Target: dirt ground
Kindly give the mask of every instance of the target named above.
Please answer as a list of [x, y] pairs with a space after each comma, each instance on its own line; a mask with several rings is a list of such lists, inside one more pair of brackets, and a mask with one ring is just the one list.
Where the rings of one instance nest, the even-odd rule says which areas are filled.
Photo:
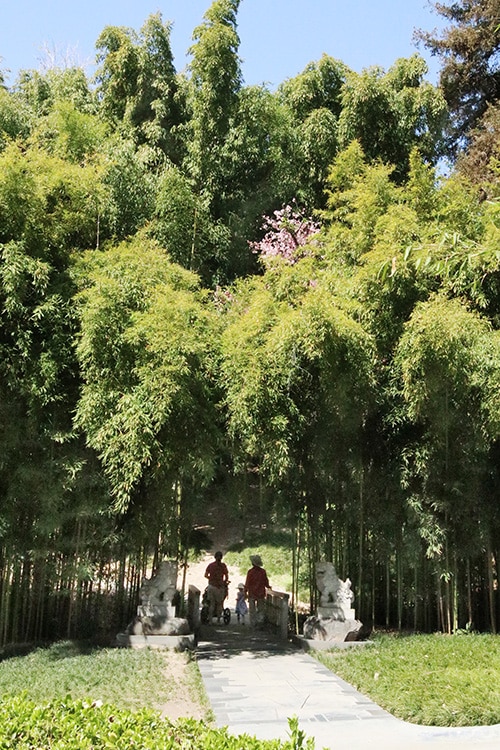
[[[162, 705], [161, 710], [162, 715], [173, 720], [183, 717], [189, 717], [206, 721], [210, 711], [210, 707], [193, 687], [188, 655], [170, 652], [166, 673], [166, 678], [177, 683], [175, 694], [172, 699]], [[241, 541], [241, 530], [239, 522], [230, 521], [224, 509], [216, 508], [212, 514], [207, 514], [208, 524], [205, 528], [208, 536], [212, 541], [212, 548], [198, 562], [189, 564], [186, 571], [185, 592], [192, 585], [197, 587], [202, 595], [207, 584], [207, 580], [204, 575], [207, 565], [214, 560], [214, 552], [219, 549], [224, 552], [234, 544]], [[228, 565], [229, 583], [228, 595], [224, 605], [234, 611], [238, 583], [245, 582], [237, 567]], [[178, 589], [182, 588], [183, 571], [179, 570]]]
[[[190, 656], [184, 653], [169, 652], [167, 656], [167, 665], [165, 671], [166, 680], [175, 684], [175, 692], [171, 699], [161, 706], [161, 715], [172, 720], [187, 717], [206, 721], [210, 708], [194, 685], [189, 662]], [[213, 553], [207, 553], [199, 562], [190, 564], [186, 572], [186, 591], [190, 585], [196, 586], [202, 594], [208, 582], [204, 576], [207, 565], [214, 560]], [[236, 597], [237, 585], [242, 579], [237, 568], [228, 566], [230, 580], [228, 597], [224, 604], [234, 611]], [[179, 579], [179, 589], [182, 583], [182, 570]], [[220, 545], [223, 549], [226, 545]]]

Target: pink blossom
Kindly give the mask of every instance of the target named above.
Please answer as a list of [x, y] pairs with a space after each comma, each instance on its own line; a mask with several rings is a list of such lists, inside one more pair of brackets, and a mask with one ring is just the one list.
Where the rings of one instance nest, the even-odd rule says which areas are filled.
[[249, 245], [254, 253], [258, 253], [263, 262], [275, 257], [279, 257], [292, 264], [305, 254], [298, 249], [305, 246], [312, 236], [319, 232], [320, 226], [311, 219], [302, 216], [289, 205], [279, 210], [274, 211], [273, 215], [265, 217], [261, 228], [267, 232], [259, 242], [250, 242]]

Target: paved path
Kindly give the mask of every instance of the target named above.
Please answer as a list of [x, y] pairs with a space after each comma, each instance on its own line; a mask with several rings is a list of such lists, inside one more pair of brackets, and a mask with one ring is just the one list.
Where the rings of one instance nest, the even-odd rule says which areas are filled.
[[314, 737], [316, 750], [327, 748], [358, 750], [474, 750], [500, 750], [500, 723], [492, 727], [452, 728], [421, 727], [398, 720], [361, 694], [297, 646], [279, 643], [264, 633], [254, 633], [247, 627], [232, 624], [228, 626], [205, 627], [200, 634], [197, 655], [200, 670], [218, 727], [227, 726], [232, 734], [247, 734], [263, 739], [289, 739], [288, 717], [298, 716], [300, 728], [310, 737]]

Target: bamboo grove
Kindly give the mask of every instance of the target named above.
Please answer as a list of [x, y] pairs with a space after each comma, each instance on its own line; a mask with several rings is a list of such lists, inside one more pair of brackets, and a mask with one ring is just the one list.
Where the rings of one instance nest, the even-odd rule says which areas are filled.
[[[500, 610], [500, 221], [498, 65], [466, 119], [467, 76], [478, 58], [470, 6], [480, 6], [492, 61], [500, 45], [494, 3], [458, 3], [440, 8], [470, 42], [462, 69], [445, 41], [423, 36], [430, 49], [447, 49], [441, 87], [426, 82], [426, 62], [418, 55], [357, 73], [327, 54], [275, 89], [244, 85], [238, 55], [237, 0], [214, 0], [194, 34], [187, 71], [176, 72], [170, 46], [171, 24], [151, 15], [140, 31], [107, 26], [97, 40], [97, 72], [91, 80], [79, 66], [22, 72], [13, 87], [0, 86], [0, 644], [62, 637], [107, 636], [128, 622], [143, 575], [165, 555], [185, 563], [214, 502], [242, 514], [255, 507], [294, 536], [294, 581], [312, 579], [316, 559], [332, 559], [341, 575], [352, 578], [360, 618], [376, 626], [447, 631], [468, 628], [496, 631]], [[463, 89], [450, 86], [450, 58]]]

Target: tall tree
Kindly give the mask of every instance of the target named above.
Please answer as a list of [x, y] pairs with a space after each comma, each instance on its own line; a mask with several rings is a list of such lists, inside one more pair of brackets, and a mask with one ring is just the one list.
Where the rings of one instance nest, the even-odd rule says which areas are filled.
[[111, 236], [118, 241], [134, 235], [153, 215], [158, 177], [157, 173], [149, 168], [142, 158], [133, 141], [116, 136], [107, 141], [104, 152], [107, 157], [102, 177], [102, 184], [106, 191], [106, 198], [104, 202], [100, 226], [104, 238]]
[[227, 269], [228, 265], [226, 250], [229, 243], [229, 230], [220, 222], [214, 222], [206, 203], [194, 190], [192, 183], [176, 166], [166, 167], [159, 177], [154, 213], [147, 226], [147, 232], [157, 240], [167, 251], [171, 260], [198, 274], [205, 286], [211, 286], [220, 276], [224, 276], [223, 269]]
[[354, 139], [359, 140], [367, 157], [371, 159], [379, 159], [394, 166], [394, 177], [400, 181], [407, 176], [409, 165], [409, 155], [416, 146], [425, 160], [434, 164], [441, 154], [442, 144], [441, 139], [446, 113], [446, 106], [441, 92], [424, 79], [427, 69], [425, 61], [418, 54], [408, 58], [401, 58], [387, 71], [377, 68], [370, 68], [359, 74], [351, 72], [343, 89], [343, 106], [339, 121], [339, 145], [344, 148]]
[[278, 89], [278, 95], [291, 109], [295, 117], [302, 122], [317, 109], [328, 109], [337, 119], [340, 114], [342, 107], [342, 89], [349, 71], [345, 64], [323, 53], [319, 61], [309, 63], [302, 73], [282, 83]]
[[324, 54], [319, 61], [308, 64], [303, 72], [281, 84], [277, 92], [280, 101], [291, 110], [298, 131], [297, 135], [300, 146], [298, 162], [294, 169], [298, 176], [298, 187], [294, 196], [313, 208], [322, 208], [324, 204], [324, 190], [328, 169], [338, 150], [338, 121], [342, 107], [342, 93], [349, 70], [342, 62]]
[[370, 164], [359, 142], [355, 140], [335, 158], [330, 168], [327, 179], [327, 207], [323, 213], [330, 238], [329, 250], [333, 250], [338, 257], [351, 262], [356, 261], [373, 246], [377, 221], [386, 211], [389, 205], [397, 201], [398, 191], [392, 180], [393, 166], [377, 162]]
[[22, 70], [19, 75], [14, 87], [14, 91], [25, 104], [27, 104], [36, 116], [47, 115], [52, 109], [56, 102], [71, 102], [80, 112], [91, 113], [97, 113], [97, 100], [94, 92], [91, 88], [84, 70], [79, 67], [62, 68], [52, 67], [44, 73], [36, 70]]
[[137, 144], [148, 144], [156, 153], [156, 158], [161, 160], [161, 153], [176, 163], [181, 160], [181, 149], [176, 130], [184, 115], [170, 43], [171, 23], [163, 23], [160, 13], [149, 17], [138, 34], [131, 29], [123, 27], [106, 27], [98, 38], [96, 45], [98, 51], [97, 60], [100, 65], [96, 73], [97, 91], [104, 114], [116, 125], [121, 125], [128, 137], [132, 137]]
[[276, 257], [263, 278], [236, 285], [228, 315], [228, 325], [223, 335], [223, 374], [226, 391], [230, 434], [240, 449], [239, 458], [257, 466], [265, 482], [278, 489], [287, 488], [285, 504], [291, 521], [295, 523], [301, 510], [307, 510], [312, 534], [319, 532], [318, 523], [328, 515], [327, 507], [340, 507], [346, 499], [344, 493], [357, 469], [359, 434], [370, 397], [372, 378], [372, 342], [361, 326], [344, 311], [338, 299], [331, 293], [330, 280], [317, 278], [311, 258], [304, 258], [291, 264]]
[[25, 138], [29, 135], [30, 129], [33, 119], [33, 113], [21, 97], [11, 92], [8, 92], [4, 87], [0, 86], [0, 151], [5, 146], [8, 141], [19, 137]]
[[77, 422], [91, 447], [97, 452], [109, 481], [117, 510], [126, 511], [133, 498], [140, 498], [143, 487], [162, 488], [168, 496], [176, 485], [204, 485], [212, 476], [218, 425], [212, 388], [215, 366], [210, 312], [204, 304], [197, 277], [169, 261], [164, 251], [152, 243], [137, 239], [105, 252], [93, 252], [85, 259], [80, 306], [82, 332], [77, 349], [83, 380], [82, 394], [77, 411]]
[[222, 210], [220, 200], [223, 190], [225, 166], [221, 158], [224, 144], [229, 132], [231, 120], [237, 109], [242, 78], [238, 53], [239, 39], [237, 32], [237, 16], [240, 0], [215, 0], [204, 15], [203, 23], [193, 31], [194, 43], [190, 50], [192, 57], [190, 68], [191, 75], [189, 100], [191, 113], [190, 125], [191, 135], [188, 159], [189, 169], [198, 191], [206, 196], [215, 218], [219, 218]]
[[454, 149], [459, 145], [466, 143], [471, 130], [475, 127], [486, 111], [488, 104], [495, 104], [500, 99], [500, 64], [499, 60], [500, 42], [500, 13], [497, 0], [457, 0], [452, 3], [433, 2], [438, 14], [450, 23], [438, 37], [435, 32], [418, 31], [417, 35], [431, 51], [441, 59], [440, 85], [452, 116], [451, 142]]
[[475, 127], [469, 132], [467, 149], [459, 154], [457, 161], [457, 170], [481, 190], [481, 197], [493, 198], [497, 196], [500, 178], [498, 167], [500, 160], [500, 101], [490, 105]]
[[400, 341], [395, 361], [401, 369], [402, 391], [409, 417], [418, 427], [413, 440], [404, 451], [403, 481], [412, 513], [416, 516], [420, 533], [426, 544], [428, 556], [435, 560], [438, 572], [446, 583], [444, 628], [449, 630], [457, 626], [458, 616], [454, 602], [458, 601], [456, 560], [477, 553], [483, 543], [491, 541], [489, 512], [485, 512], [482, 483], [488, 471], [486, 459], [490, 442], [496, 437], [497, 423], [496, 410], [490, 411], [489, 393], [498, 381], [498, 336], [492, 333], [487, 321], [468, 311], [460, 301], [436, 296], [417, 306]]
[[50, 113], [45, 117], [38, 118], [36, 127], [33, 128], [31, 143], [38, 143], [49, 152], [69, 161], [80, 164], [100, 161], [98, 155], [104, 148], [108, 128], [101, 118], [94, 114], [79, 111], [72, 102], [63, 100], [55, 103]]

